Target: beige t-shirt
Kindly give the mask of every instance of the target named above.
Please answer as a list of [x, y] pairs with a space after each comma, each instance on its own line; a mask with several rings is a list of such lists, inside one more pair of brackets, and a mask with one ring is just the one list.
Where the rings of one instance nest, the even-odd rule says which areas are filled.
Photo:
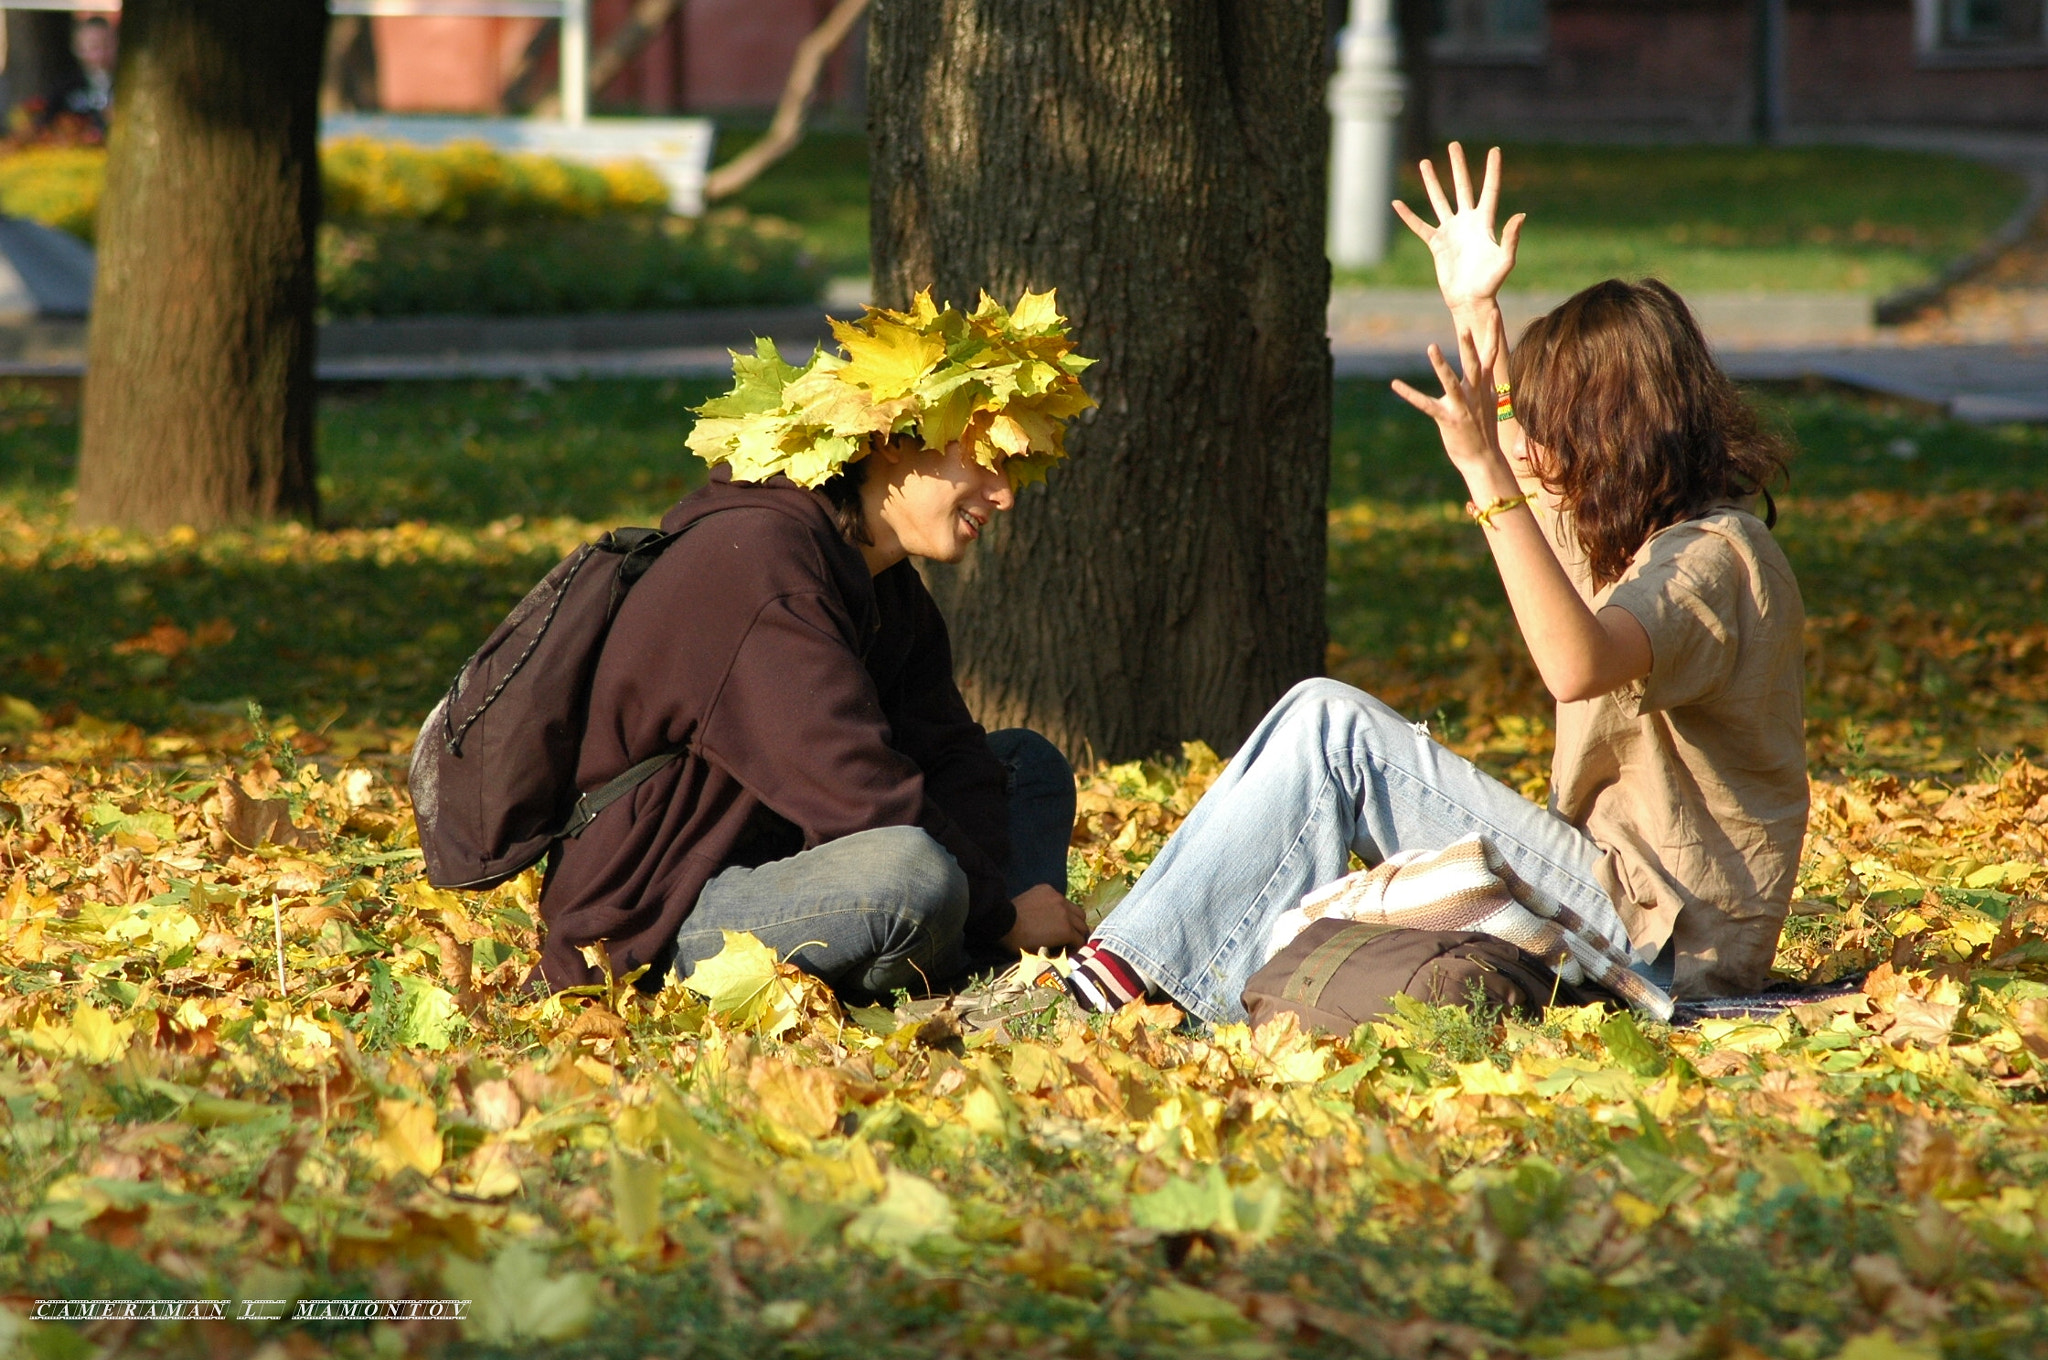
[[1594, 610], [1615, 604], [1641, 621], [1654, 658], [1649, 676], [1596, 699], [1558, 704], [1551, 806], [1605, 850], [1601, 873], [1637, 950], [1655, 950], [1671, 939], [1677, 956], [1673, 992], [1678, 997], [1749, 993], [1763, 986], [1796, 878], [1809, 807], [1803, 722], [1803, 603], [1788, 562], [1763, 522], [1745, 510], [1725, 507], [1658, 532], [1640, 549], [1621, 579], [1595, 593], [1583, 561], [1565, 564]]

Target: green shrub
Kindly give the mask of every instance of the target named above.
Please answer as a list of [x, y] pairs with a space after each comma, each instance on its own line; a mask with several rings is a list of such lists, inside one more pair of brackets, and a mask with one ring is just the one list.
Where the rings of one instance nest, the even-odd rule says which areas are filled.
[[[498, 152], [480, 142], [456, 143], [436, 150], [353, 137], [328, 144], [322, 150], [324, 210], [328, 221], [350, 224], [414, 223], [464, 225], [587, 221], [611, 215], [658, 216], [666, 212], [669, 189], [646, 163], [628, 160], [593, 166], [538, 155]], [[34, 147], [0, 157], [0, 212], [46, 223], [90, 241], [104, 181], [106, 151], [96, 147]]]
[[329, 223], [320, 232], [319, 277], [323, 308], [334, 317], [447, 313], [536, 314], [811, 302], [817, 297], [824, 272], [804, 247], [800, 231], [778, 220], [726, 209], [699, 220], [616, 215], [587, 222], [506, 224], [463, 228], [403, 223], [368, 228]]
[[104, 181], [105, 152], [102, 148], [52, 146], [31, 148], [0, 157], [0, 213], [35, 220], [90, 241]]
[[669, 192], [664, 181], [643, 162], [627, 161], [591, 166], [539, 155], [499, 153], [481, 142], [460, 142], [432, 150], [363, 138], [332, 141], [323, 149], [322, 168], [326, 218], [341, 223], [504, 224], [588, 220], [613, 214], [658, 215], [666, 212]]
[[[436, 150], [347, 138], [322, 149], [326, 218], [319, 236], [318, 269], [322, 310], [337, 317], [441, 313], [535, 314], [809, 302], [816, 298], [826, 275], [798, 231], [780, 220], [729, 208], [698, 221], [667, 216], [668, 186], [644, 163], [627, 161], [593, 167], [536, 155], [497, 153], [481, 143], [460, 143]], [[90, 241], [104, 177], [105, 151], [98, 148], [37, 148], [0, 157], [0, 211], [44, 222]]]

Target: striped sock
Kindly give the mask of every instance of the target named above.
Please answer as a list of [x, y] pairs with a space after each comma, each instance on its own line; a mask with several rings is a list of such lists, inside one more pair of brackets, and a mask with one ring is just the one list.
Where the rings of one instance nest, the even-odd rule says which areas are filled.
[[1143, 977], [1128, 963], [1095, 941], [1090, 941], [1074, 957], [1074, 965], [1064, 984], [1068, 992], [1083, 1009], [1092, 1012], [1115, 1012], [1134, 999], [1144, 997], [1148, 989]]

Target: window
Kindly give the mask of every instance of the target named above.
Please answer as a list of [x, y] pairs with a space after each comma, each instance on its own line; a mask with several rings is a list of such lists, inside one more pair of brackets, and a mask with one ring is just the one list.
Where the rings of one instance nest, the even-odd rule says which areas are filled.
[[2044, 0], [1915, 0], [1916, 35], [1921, 58], [1928, 64], [1949, 65], [2032, 63], [2048, 59], [2048, 32], [2044, 32]]
[[1452, 59], [1508, 61], [1540, 61], [1544, 54], [1547, 35], [1547, 0], [1438, 0], [1438, 20], [1432, 50], [1437, 57]]

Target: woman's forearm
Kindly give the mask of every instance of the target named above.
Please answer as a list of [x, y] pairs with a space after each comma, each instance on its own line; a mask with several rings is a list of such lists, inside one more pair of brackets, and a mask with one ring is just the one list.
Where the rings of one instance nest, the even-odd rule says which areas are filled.
[[[1562, 703], [1595, 697], [1648, 674], [1651, 662], [1650, 643], [1639, 622], [1624, 610], [1612, 606], [1595, 614], [1573, 585], [1531, 506], [1525, 505], [1491, 514], [1481, 527], [1502, 578], [1515, 620], [1548, 691]], [[1474, 506], [1482, 509], [1525, 495], [1505, 458], [1495, 458], [1492, 465], [1466, 474]]]
[[[1491, 385], [1497, 398], [1511, 386], [1509, 352], [1504, 316], [1495, 295], [1449, 305], [1455, 328], [1473, 337], [1481, 361], [1491, 376]], [[1504, 419], [1496, 419], [1497, 438], [1518, 483], [1518, 493], [1541, 498], [1545, 490], [1527, 455], [1523, 428], [1514, 414], [1511, 400]], [[1560, 561], [1565, 550], [1559, 541], [1549, 516], [1539, 516], [1539, 527]]]

